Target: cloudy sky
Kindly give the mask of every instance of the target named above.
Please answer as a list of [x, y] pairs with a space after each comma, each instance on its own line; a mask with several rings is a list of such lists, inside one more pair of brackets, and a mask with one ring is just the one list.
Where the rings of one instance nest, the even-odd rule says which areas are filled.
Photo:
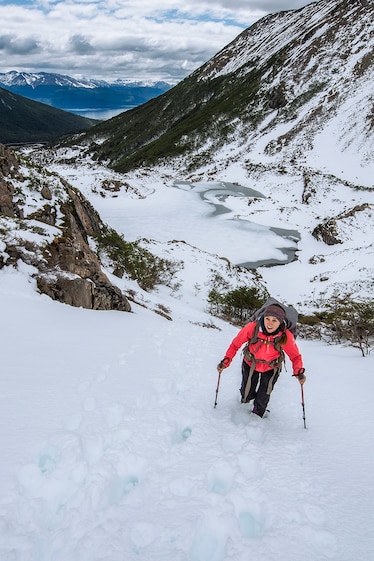
[[298, 8], [310, 4], [311, 0], [219, 0], [21, 0], [0, 0], [0, 73], [13, 70], [33, 72], [55, 72], [72, 76], [102, 79], [112, 81], [118, 78], [162, 80], [177, 82], [207, 61], [241, 32], [267, 13]]

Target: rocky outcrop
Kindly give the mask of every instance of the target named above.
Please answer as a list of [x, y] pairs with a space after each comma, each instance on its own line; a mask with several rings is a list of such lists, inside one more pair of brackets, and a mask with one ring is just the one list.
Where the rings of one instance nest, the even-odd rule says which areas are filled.
[[[65, 184], [67, 194], [68, 194], [73, 204], [73, 213], [69, 213], [71, 218], [75, 214], [77, 218], [77, 224], [81, 232], [89, 236], [95, 236], [101, 234], [103, 225], [98, 214], [89, 202], [84, 198], [82, 194]], [[65, 210], [65, 213], [68, 217], [69, 212]]]
[[312, 232], [313, 237], [318, 240], [322, 241], [328, 245], [334, 245], [343, 243], [338, 236], [338, 229], [336, 219], [331, 218], [323, 223], [317, 225]]
[[12, 183], [4, 178], [0, 176], [0, 214], [10, 217], [15, 217], [15, 209], [13, 205], [14, 188]]
[[311, 199], [312, 199], [316, 196], [317, 192], [315, 187], [314, 187], [310, 177], [307, 173], [305, 173], [303, 179], [304, 184], [302, 196], [302, 203], [305, 204], [309, 204]]
[[37, 277], [37, 286], [40, 291], [55, 300], [72, 306], [98, 310], [106, 310], [131, 311], [130, 305], [119, 289], [108, 282], [93, 279], [71, 278], [60, 275], [55, 277], [41, 276]]
[[19, 165], [15, 156], [6, 146], [0, 144], [0, 214], [11, 217], [17, 216], [17, 213], [13, 201], [14, 187], [10, 178], [11, 173], [18, 170]]
[[339, 237], [339, 222], [344, 220], [350, 218], [354, 217], [357, 213], [365, 210], [370, 208], [370, 204], [365, 203], [357, 206], [346, 212], [340, 214], [334, 218], [327, 219], [322, 223], [317, 225], [312, 232], [313, 237], [318, 240], [321, 240], [328, 245], [334, 245], [344, 243]]
[[[35, 230], [35, 222], [57, 228], [59, 233], [49, 243], [42, 238], [40, 243], [27, 241], [27, 236], [20, 235], [15, 238], [3, 239], [6, 249], [0, 257], [0, 267], [16, 265], [19, 259], [38, 269], [35, 274], [38, 290], [56, 300], [73, 306], [99, 310], [109, 310], [130, 311], [131, 307], [128, 300], [118, 287], [114, 286], [103, 272], [99, 258], [90, 246], [89, 239], [94, 238], [102, 233], [104, 226], [97, 212], [81, 193], [73, 188], [60, 178], [59, 197], [54, 196], [53, 188], [40, 181], [40, 191], [35, 178], [35, 170], [33, 170], [33, 185], [32, 198], [36, 210], [26, 215], [21, 203], [22, 196], [15, 203], [15, 180], [10, 177], [11, 171], [18, 169], [18, 162], [11, 151], [0, 145], [0, 214], [11, 219], [22, 217], [26, 226], [28, 220], [32, 221], [30, 228]], [[21, 189], [27, 190], [27, 185], [17, 184], [18, 195]], [[61, 189], [64, 195], [61, 199]], [[8, 230], [12, 230], [11, 223]]]
[[28, 216], [29, 219], [33, 219], [46, 224], [53, 226], [56, 224], [56, 214], [57, 216], [56, 208], [46, 203], [44, 206]]
[[99, 235], [103, 226], [97, 213], [83, 196], [69, 188], [70, 201], [60, 206], [64, 216], [64, 235], [55, 239], [45, 248], [44, 256], [48, 266], [48, 271], [62, 270], [65, 274], [58, 274], [51, 277], [48, 273], [39, 275], [37, 281], [38, 289], [54, 299], [74, 306], [95, 309], [130, 311], [130, 304], [118, 288], [111, 284], [107, 277], [102, 271], [99, 259], [89, 246], [87, 236]]
[[15, 155], [9, 148], [2, 144], [0, 144], [0, 176], [5, 177], [9, 176], [14, 170], [18, 172], [19, 165], [17, 159]]

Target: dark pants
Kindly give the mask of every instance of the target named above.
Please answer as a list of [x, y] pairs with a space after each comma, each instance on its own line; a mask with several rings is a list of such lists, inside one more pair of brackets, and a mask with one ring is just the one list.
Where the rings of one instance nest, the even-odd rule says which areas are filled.
[[[270, 398], [270, 395], [279, 376], [279, 372], [273, 369], [262, 373], [254, 370], [249, 381], [250, 367], [244, 360], [242, 363], [242, 383], [240, 391], [242, 398], [242, 402], [248, 402], [254, 399], [254, 409], [257, 414], [262, 417], [264, 414]], [[247, 387], [247, 396], [245, 396], [246, 389]], [[249, 391], [247, 386], [248, 381]]]

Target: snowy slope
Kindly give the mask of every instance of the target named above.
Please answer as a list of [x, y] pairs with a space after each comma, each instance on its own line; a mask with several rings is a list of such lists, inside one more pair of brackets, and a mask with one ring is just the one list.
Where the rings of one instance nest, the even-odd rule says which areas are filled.
[[[216, 256], [238, 256], [247, 234], [231, 220], [236, 214], [266, 227], [281, 222], [302, 232], [298, 261], [259, 271], [271, 293], [305, 311], [335, 290], [355, 290], [359, 296], [369, 295], [373, 250], [371, 209], [341, 225], [342, 245], [329, 247], [311, 237], [310, 230], [320, 214], [336, 214], [338, 209], [368, 200], [372, 191], [354, 191], [350, 186], [318, 174], [314, 180], [323, 186], [323, 198], [301, 206], [302, 177], [266, 172], [252, 185], [244, 168], [232, 166], [224, 177], [268, 193], [271, 187], [277, 195], [248, 204], [246, 197], [226, 197], [229, 213], [213, 217], [211, 204], [199, 196], [204, 183], [194, 184], [198, 191], [173, 187], [173, 170], [142, 170], [119, 179], [127, 186], [113, 195], [105, 194], [101, 185], [114, 173], [72, 150], [28, 150], [29, 157], [63, 176], [87, 196], [106, 222], [133, 239], [146, 236], [151, 250], [184, 262], [173, 288], [162, 287], [151, 293], [143, 293], [134, 281], [116, 279], [108, 269], [107, 276], [123, 290], [134, 289], [139, 305], [133, 303], [133, 313], [88, 311], [59, 304], [37, 294], [31, 270], [20, 262], [17, 269], [4, 267], [0, 272], [0, 302], [3, 320], [3, 358], [0, 393], [2, 461], [0, 465], [0, 558], [9, 561], [240, 561], [262, 557], [270, 561], [372, 561], [374, 542], [370, 524], [374, 495], [371, 444], [374, 415], [371, 407], [373, 356], [362, 358], [357, 350], [299, 339], [308, 377], [305, 393], [307, 431], [303, 426], [300, 387], [292, 377], [289, 363], [271, 398], [269, 418], [257, 419], [239, 401], [240, 355], [221, 377], [216, 408], [217, 366], [237, 329], [206, 314], [212, 272], [220, 261], [222, 276], [231, 274], [234, 284], [246, 280]], [[275, 256], [277, 246], [259, 228], [253, 242], [261, 252]], [[188, 244], [200, 232], [199, 245], [217, 248], [212, 254]], [[309, 262], [312, 255], [321, 257], [314, 265]], [[153, 310], [166, 311], [170, 321]]]
[[[5, 268], [0, 271], [0, 301], [3, 317], [3, 363], [0, 394], [2, 459], [0, 471], [0, 558], [9, 561], [242, 561], [262, 557], [270, 561], [372, 561], [374, 542], [370, 524], [374, 494], [371, 445], [374, 416], [370, 401], [374, 389], [373, 356], [362, 358], [358, 350], [298, 339], [308, 377], [305, 387], [306, 431], [303, 424], [300, 389], [288, 363], [271, 397], [269, 418], [257, 419], [239, 401], [240, 355], [221, 376], [216, 409], [217, 367], [237, 329], [206, 313], [210, 276], [221, 261], [220, 275], [236, 283], [246, 280], [216, 256], [241, 251], [244, 231], [234, 227], [231, 219], [239, 214], [264, 226], [276, 223], [281, 215], [286, 227], [295, 226], [304, 233], [297, 262], [259, 270], [272, 294], [307, 311], [324, 292], [355, 287], [358, 295], [370, 295], [372, 213], [369, 209], [340, 228], [345, 244], [329, 247], [307, 234], [317, 213], [336, 214], [338, 208], [366, 200], [371, 191], [352, 191], [352, 187], [318, 173], [315, 179], [323, 188], [323, 198], [301, 206], [302, 178], [269, 172], [259, 174], [254, 187], [267, 194], [270, 184], [278, 196], [255, 200], [255, 212], [246, 198], [230, 196], [224, 200], [231, 212], [213, 217], [211, 203], [220, 200], [218, 185], [211, 181], [214, 193], [208, 202], [200, 197], [205, 182], [173, 188], [173, 170], [140, 170], [122, 178], [75, 150], [26, 150], [30, 158], [66, 178], [89, 198], [106, 222], [134, 239], [145, 235], [150, 250], [184, 262], [184, 267], [178, 271], [175, 288], [161, 287], [151, 293], [143, 293], [134, 282], [108, 275], [123, 291], [133, 288], [141, 305], [133, 304], [133, 313], [88, 311], [59, 304], [36, 293], [31, 269], [19, 262], [17, 270]], [[260, 228], [254, 240], [262, 253], [275, 254], [277, 249]], [[127, 187], [111, 195], [103, 191], [103, 180], [119, 179]], [[239, 183], [246, 183], [246, 171], [239, 166], [226, 172]], [[187, 243], [200, 232], [200, 246], [210, 245], [218, 250], [211, 254]], [[310, 255], [325, 255], [326, 259], [311, 265]], [[170, 321], [153, 310], [166, 311]], [[327, 281], [318, 279], [328, 271]], [[222, 237], [223, 222], [228, 235]]]
[[[217, 408], [213, 408], [218, 378], [215, 367], [237, 329], [214, 319], [215, 330], [207, 327], [208, 316], [181, 303], [175, 304], [173, 321], [169, 321], [144, 308], [135, 306], [132, 314], [74, 309], [37, 295], [25, 269], [20, 271], [0, 270], [0, 300], [4, 330], [0, 400], [1, 428], [0, 558], [5, 561], [205, 561], [246, 561], [260, 557], [272, 561], [372, 561], [374, 542], [370, 524], [374, 494], [371, 443], [374, 414], [371, 406], [373, 357], [361, 358], [356, 350], [299, 340], [309, 378], [305, 386], [306, 431], [303, 426], [300, 386], [285, 370], [272, 395], [269, 418], [256, 418], [239, 401], [240, 356], [220, 378]], [[366, 391], [352, 399], [352, 375]]]
[[[265, 119], [252, 131], [245, 127], [238, 130], [238, 138], [242, 138], [240, 154], [241, 159], [283, 166], [324, 170], [364, 186], [372, 186], [374, 151], [372, 128], [372, 100], [374, 73], [372, 58], [374, 36], [372, 23], [374, 14], [372, 3], [358, 0], [349, 4], [343, 0], [320, 0], [301, 9], [282, 12], [267, 16], [245, 31], [196, 72], [205, 80], [217, 76], [233, 73], [239, 76], [264, 67], [269, 61], [273, 61], [266, 75], [262, 76], [258, 107], [258, 112], [267, 108]], [[269, 91], [278, 91], [284, 96], [284, 104], [271, 112], [267, 106]], [[355, 161], [360, 162], [360, 172], [355, 165]]]
[[[350, 294], [354, 297], [371, 297], [374, 289], [373, 262], [374, 246], [372, 237], [374, 194], [373, 187], [358, 188], [356, 183], [332, 175], [326, 170], [318, 171], [318, 157], [313, 167], [308, 168], [308, 188], [311, 194], [307, 203], [302, 201], [305, 184], [305, 170], [286, 166], [283, 170], [269, 165], [258, 156], [258, 164], [249, 167], [239, 159], [234, 163], [227, 165], [227, 157], [242, 149], [237, 143], [225, 145], [217, 156], [215, 174], [208, 165], [201, 168], [199, 173], [187, 175], [180, 170], [159, 167], [142, 169], [126, 174], [119, 174], [91, 160], [79, 146], [71, 149], [31, 151], [29, 156], [37, 163], [62, 176], [87, 197], [105, 222], [131, 240], [142, 239], [155, 240], [149, 249], [170, 258], [172, 241], [179, 240], [217, 257], [222, 257], [234, 264], [271, 259], [281, 264], [286, 260], [284, 252], [287, 248], [297, 249], [297, 260], [284, 266], [257, 269], [271, 294], [307, 313], [320, 308], [333, 294]], [[312, 236], [314, 227], [326, 220], [359, 205], [368, 205], [366, 209], [338, 221], [337, 229], [342, 243], [330, 246]], [[260, 192], [264, 197], [252, 199], [245, 195], [225, 197], [224, 181]], [[287, 236], [283, 238], [269, 231], [273, 227], [299, 232], [301, 240], [297, 242]], [[111, 195], [102, 188], [103, 182], [111, 180], [120, 182], [126, 187]], [[200, 272], [205, 266], [207, 255], [201, 257], [181, 255], [181, 259], [187, 263], [197, 262]], [[362, 169], [357, 157], [351, 160], [350, 174], [362, 177]], [[215, 205], [225, 206], [226, 213], [214, 215]], [[196, 283], [208, 283], [208, 275], [201, 280], [195, 267]], [[326, 141], [338, 152], [333, 133]], [[202, 197], [202, 191], [210, 189], [213, 194]], [[172, 250], [172, 257], [178, 259], [178, 250]], [[203, 296], [208, 294], [209, 287], [205, 285]], [[184, 299], [183, 291], [175, 295]], [[367, 169], [374, 170], [372, 161]]]

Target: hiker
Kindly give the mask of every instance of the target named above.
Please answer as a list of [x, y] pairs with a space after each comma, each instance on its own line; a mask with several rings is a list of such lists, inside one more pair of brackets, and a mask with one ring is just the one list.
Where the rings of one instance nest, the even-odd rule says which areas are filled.
[[258, 319], [249, 323], [242, 328], [233, 340], [226, 352], [224, 359], [216, 366], [219, 373], [230, 365], [237, 352], [243, 344], [247, 343], [243, 351], [244, 355], [242, 365], [241, 403], [248, 403], [254, 399], [252, 412], [261, 417], [265, 414], [272, 390], [279, 376], [284, 358], [284, 353], [288, 355], [292, 363], [293, 375], [298, 378], [300, 384], [304, 384], [306, 378], [301, 355], [292, 333], [286, 326], [286, 312], [280, 305], [276, 304], [268, 305]]

